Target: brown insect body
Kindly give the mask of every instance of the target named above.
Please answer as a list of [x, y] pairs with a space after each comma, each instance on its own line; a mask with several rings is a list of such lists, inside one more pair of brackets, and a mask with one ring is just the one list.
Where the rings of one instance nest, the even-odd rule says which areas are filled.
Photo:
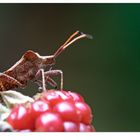
[[[26, 52], [18, 62], [9, 69], [8, 70], [3, 72], [4, 73], [0, 73], [0, 91], [3, 91], [13, 89], [19, 87], [23, 88], [24, 87], [26, 86], [28, 81], [31, 80], [33, 81], [37, 79], [38, 76], [37, 75], [40, 70], [43, 70], [43, 77], [45, 74], [44, 70], [48, 67], [55, 64], [55, 58], [65, 49], [71, 44], [77, 40], [81, 38], [88, 37], [90, 36], [88, 36], [82, 33], [82, 34], [78, 31], [74, 33], [54, 54], [55, 55], [45, 56], [41, 56], [37, 53], [33, 51], [30, 50]], [[56, 75], [61, 72], [57, 70], [53, 70], [51, 74], [51, 71], [49, 71], [47, 76], [48, 79], [47, 79], [50, 84], [55, 85], [55, 83], [50, 77], [49, 79], [49, 75]], [[74, 38], [73, 37], [78, 34], [79, 32], [80, 34], [78, 37]]]
[[[30, 80], [34, 80], [35, 79], [35, 75], [36, 75], [39, 69], [44, 69], [44, 71], [47, 67], [48, 66], [54, 65], [55, 63], [54, 57], [52, 56], [41, 56], [37, 53], [33, 51], [29, 50], [30, 51], [27, 51], [17, 63], [9, 69], [7, 71], [3, 72], [5, 74], [15, 79], [20, 83], [22, 84], [21, 87], [25, 87], [26, 86], [28, 81]], [[3, 82], [3, 86], [6, 87], [6, 90], [13, 88], [15, 88], [14, 80], [13, 82], [12, 80], [13, 84], [7, 84], [7, 86], [5, 81], [5, 85]], [[0, 76], [1, 78], [1, 74]]]

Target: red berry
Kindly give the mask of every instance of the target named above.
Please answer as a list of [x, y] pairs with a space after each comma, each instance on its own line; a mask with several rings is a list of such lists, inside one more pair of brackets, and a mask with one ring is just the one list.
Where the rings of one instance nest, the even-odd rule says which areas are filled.
[[7, 119], [8, 123], [11, 124], [14, 129], [22, 130], [25, 129], [31, 129], [31, 131], [34, 127], [34, 123], [29, 112], [23, 105], [18, 105], [20, 106], [17, 106], [13, 108], [11, 113], [10, 114]]
[[60, 96], [63, 101], [73, 101], [73, 99], [71, 95], [66, 91], [62, 90], [60, 90], [62, 91], [57, 90], [53, 91], [54, 93]]
[[78, 132], [79, 130], [79, 125], [77, 123], [71, 122], [64, 122], [64, 131], [67, 132]]
[[49, 105], [44, 101], [40, 100], [39, 100], [35, 101], [35, 102], [31, 104], [30, 112], [31, 112], [32, 117], [36, 119], [38, 116], [45, 112], [50, 111], [51, 111], [51, 109]]
[[58, 93], [64, 101], [73, 101], [73, 97], [66, 91], [62, 90], [58, 92]]
[[84, 102], [84, 99], [80, 94], [69, 91], [68, 90], [68, 94], [70, 94], [73, 98], [74, 101], [76, 102], [76, 101], [80, 102]]
[[64, 122], [65, 121], [71, 121], [78, 122], [79, 121], [78, 114], [77, 114], [75, 106], [73, 102], [64, 101], [59, 103], [54, 107], [53, 111], [54, 109], [54, 113], [55, 112], [61, 115], [61, 116]]
[[64, 129], [63, 122], [61, 118], [58, 114], [54, 113], [50, 113], [48, 112], [46, 113], [45, 113], [39, 116], [36, 121], [36, 126], [35, 124], [36, 128], [36, 131], [43, 132], [60, 132], [64, 131]]
[[85, 125], [84, 123], [80, 123], [79, 126], [79, 132], [92, 132], [92, 127], [89, 125]]
[[32, 103], [31, 102], [27, 109], [22, 105], [20, 105], [12, 109], [11, 113], [8, 118], [7, 120], [13, 127], [15, 129], [20, 132], [34, 131], [45, 132], [96, 132], [95, 128], [91, 125], [92, 117], [92, 113], [90, 108], [84, 101], [83, 97], [79, 94], [69, 91], [49, 90], [44, 92], [43, 92], [39, 99]]
[[42, 95], [42, 99], [43, 99], [48, 102], [51, 106], [53, 106], [58, 103], [62, 101], [63, 101], [60, 95], [55, 93], [55, 91], [54, 90], [50, 90], [48, 91], [43, 93]]
[[28, 132], [33, 132], [29, 129], [24, 129], [26, 130], [21, 130], [17, 132], [25, 132], [23, 133]]
[[80, 118], [80, 121], [86, 124], [90, 124], [92, 120], [92, 113], [90, 108], [86, 103], [82, 102], [76, 102], [75, 105], [77, 109], [78, 114]]

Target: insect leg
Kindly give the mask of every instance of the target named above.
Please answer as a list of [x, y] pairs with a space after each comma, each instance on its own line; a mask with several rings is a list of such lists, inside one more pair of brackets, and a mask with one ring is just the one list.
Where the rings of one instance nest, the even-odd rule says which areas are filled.
[[[39, 91], [41, 89], [43, 82], [42, 84], [43, 81], [39, 79], [42, 75], [41, 71], [43, 71], [41, 69], [36, 73], [35, 78], [33, 81], [36, 83], [37, 83], [38, 87], [39, 85]], [[44, 71], [45, 83], [46, 84], [46, 82], [50, 84], [52, 87], [57, 88], [57, 83], [51, 78], [47, 75], [45, 73]], [[51, 70], [50, 68], [49, 72]], [[44, 86], [46, 87], [46, 85]]]
[[40, 69], [42, 80], [42, 85], [43, 91], [46, 91], [46, 87], [45, 78], [44, 69]]
[[[60, 70], [51, 70], [47, 71], [43, 74], [45, 74], [45, 77], [55, 76], [60, 75], [61, 77], [60, 81], [61, 79], [60, 88], [62, 91], [63, 87], [63, 72]], [[48, 83], [50, 79], [47, 79], [46, 77], [46, 79]], [[52, 79], [51, 78], [51, 80], [52, 80]]]
[[[61, 80], [60, 89], [63, 89], [63, 72], [60, 70], [51, 70], [44, 72], [44, 69], [40, 69], [37, 73], [35, 77], [34, 82], [38, 84], [40, 86], [42, 84], [43, 91], [46, 90], [46, 82], [47, 82], [52, 86], [56, 88], [57, 87], [57, 83], [51, 78], [49, 77], [51, 76], [55, 76], [60, 75], [61, 76]], [[42, 80], [39, 80], [40, 76], [42, 77]]]
[[57, 84], [53, 79], [48, 76], [45, 76], [45, 78], [46, 82], [47, 82], [53, 87], [56, 89], [57, 89]]
[[[56, 89], [57, 88], [57, 84], [53, 79], [48, 76], [46, 76], [45, 79], [45, 83], [48, 83], [49, 84]], [[42, 81], [38, 79], [38, 80], [35, 81], [35, 83], [37, 83], [39, 87], [39, 90], [42, 85]]]

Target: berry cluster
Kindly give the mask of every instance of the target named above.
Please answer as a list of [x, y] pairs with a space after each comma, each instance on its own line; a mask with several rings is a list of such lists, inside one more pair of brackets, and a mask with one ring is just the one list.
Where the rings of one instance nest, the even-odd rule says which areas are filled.
[[7, 119], [8, 123], [15, 129], [19, 131], [28, 130], [26, 131], [41, 132], [91, 132], [95, 131], [95, 129], [91, 124], [93, 117], [90, 107], [85, 103], [83, 97], [79, 94], [68, 91], [49, 90], [43, 93], [42, 94], [36, 101], [27, 105], [29, 106], [19, 105], [14, 107], [11, 112]]

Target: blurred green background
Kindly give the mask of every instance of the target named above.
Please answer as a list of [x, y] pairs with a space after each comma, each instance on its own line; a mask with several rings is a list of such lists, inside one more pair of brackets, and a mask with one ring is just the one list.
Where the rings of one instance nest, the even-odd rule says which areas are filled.
[[[42, 55], [48, 55], [53, 54], [58, 47], [74, 32], [78, 30], [91, 34], [95, 37], [93, 40], [84, 39], [76, 42], [58, 57], [57, 62], [53, 69], [62, 69], [64, 73], [64, 89], [74, 91], [82, 94], [88, 104], [92, 107], [94, 115], [94, 121], [93, 123], [96, 129], [101, 132], [108, 131], [110, 132], [115, 131], [140, 131], [140, 4], [0, 4], [0, 72], [4, 71], [9, 68], [29, 49], [36, 51]], [[30, 82], [28, 86], [25, 90], [18, 89], [24, 93], [32, 95], [38, 91], [37, 86]]]

